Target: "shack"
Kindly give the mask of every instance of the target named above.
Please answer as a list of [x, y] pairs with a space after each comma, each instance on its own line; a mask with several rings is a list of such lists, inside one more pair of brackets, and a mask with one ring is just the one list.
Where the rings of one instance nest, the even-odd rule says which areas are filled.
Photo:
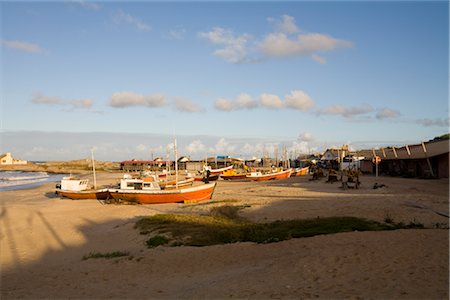
[[357, 155], [365, 157], [361, 164], [361, 171], [365, 173], [375, 173], [375, 168], [374, 157], [378, 156], [381, 160], [378, 166], [380, 174], [395, 176], [426, 178], [449, 178], [449, 139], [425, 142], [418, 144], [410, 145], [406, 145], [402, 147], [392, 147], [368, 150], [357, 151]]

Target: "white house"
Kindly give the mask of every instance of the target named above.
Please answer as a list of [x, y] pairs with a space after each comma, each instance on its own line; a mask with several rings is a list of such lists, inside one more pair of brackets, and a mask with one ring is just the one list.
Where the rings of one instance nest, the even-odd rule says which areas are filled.
[[27, 164], [27, 162], [26, 160], [22, 160], [14, 159], [11, 154], [12, 153], [5, 153], [0, 156], [0, 165], [22, 165]]

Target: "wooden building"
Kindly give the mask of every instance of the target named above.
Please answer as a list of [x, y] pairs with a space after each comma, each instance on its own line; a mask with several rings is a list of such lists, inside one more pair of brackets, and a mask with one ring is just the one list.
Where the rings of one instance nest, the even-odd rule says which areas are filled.
[[361, 167], [361, 171], [365, 173], [375, 173], [375, 165], [372, 159], [376, 156], [380, 157], [381, 161], [379, 164], [379, 174], [408, 177], [429, 178], [449, 178], [449, 140], [440, 140], [399, 147], [393, 147], [377, 149], [357, 151], [357, 156], [364, 156], [365, 158], [362, 162]]
[[147, 170], [154, 171], [161, 171], [165, 169], [168, 163], [170, 167], [174, 163], [160, 160], [137, 160], [133, 159], [133, 160], [122, 161], [120, 164], [120, 169], [126, 172], [139, 172]]

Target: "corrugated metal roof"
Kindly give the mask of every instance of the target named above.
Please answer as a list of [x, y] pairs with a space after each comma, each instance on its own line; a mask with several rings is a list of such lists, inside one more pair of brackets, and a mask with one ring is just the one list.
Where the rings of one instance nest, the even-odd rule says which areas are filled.
[[356, 156], [363, 156], [367, 159], [372, 159], [374, 155], [379, 156], [382, 160], [405, 159], [424, 159], [428, 157], [432, 157], [449, 153], [449, 140], [442, 140], [438, 141], [427, 142], [422, 144], [408, 145], [402, 147], [396, 148], [384, 148], [372, 150], [364, 150], [356, 151]]

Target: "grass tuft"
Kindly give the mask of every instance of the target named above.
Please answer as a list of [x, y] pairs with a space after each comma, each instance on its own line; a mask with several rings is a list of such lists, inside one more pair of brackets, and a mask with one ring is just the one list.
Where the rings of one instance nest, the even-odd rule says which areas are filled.
[[146, 243], [148, 247], [149, 248], [153, 248], [158, 246], [167, 244], [169, 241], [170, 240], [166, 237], [161, 235], [157, 235], [147, 240]]
[[96, 252], [92, 252], [87, 255], [83, 256], [82, 260], [85, 260], [95, 258], [104, 258], [108, 259], [126, 256], [130, 255], [129, 254], [129, 252], [117, 251], [113, 252], [104, 253]]

